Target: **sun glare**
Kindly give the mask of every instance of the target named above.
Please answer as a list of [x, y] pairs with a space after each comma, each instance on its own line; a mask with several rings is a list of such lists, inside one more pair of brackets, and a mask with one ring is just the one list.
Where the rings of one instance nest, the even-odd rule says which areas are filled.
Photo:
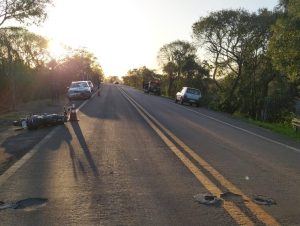
[[54, 59], [58, 59], [65, 56], [67, 53], [67, 47], [62, 43], [54, 40], [50, 40], [48, 43], [48, 47], [47, 47], [51, 57], [56, 58]]
[[[83, 5], [79, 2], [72, 3], [72, 10], [69, 10], [71, 3], [67, 0], [60, 0], [49, 15], [49, 19], [43, 26], [43, 32], [50, 40], [48, 45], [48, 49], [52, 57], [56, 59], [62, 58], [71, 52], [62, 45], [66, 44], [73, 49], [83, 47], [94, 54], [98, 59], [106, 74], [113, 75], [124, 75], [128, 70], [145, 65], [149, 61], [154, 61], [154, 66], [156, 58], [151, 55], [153, 49], [157, 49], [152, 34], [149, 30], [152, 25], [145, 17], [134, 2], [128, 2], [118, 1], [119, 7], [115, 7], [116, 2], [87, 0], [93, 7], [83, 10]], [[98, 12], [101, 8], [101, 13]], [[77, 15], [83, 15], [80, 17]]]

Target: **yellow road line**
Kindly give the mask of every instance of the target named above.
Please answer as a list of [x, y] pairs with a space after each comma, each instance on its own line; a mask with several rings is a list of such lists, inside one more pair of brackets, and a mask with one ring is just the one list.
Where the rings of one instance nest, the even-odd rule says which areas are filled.
[[273, 226], [280, 225], [275, 219], [260, 207], [256, 204], [239, 189], [229, 181], [215, 169], [207, 162], [197, 154], [190, 148], [179, 139], [170, 131], [161, 124], [140, 105], [125, 93], [149, 118], [153, 121], [167, 134], [180, 146], [188, 153], [206, 170], [217, 180], [226, 188], [230, 191], [236, 194], [238, 194], [242, 196], [244, 200], [248, 200], [244, 203], [255, 216], [266, 225], [271, 225]]
[[[126, 93], [122, 90], [120, 90], [127, 99], [134, 107], [146, 121], [150, 126], [166, 144], [170, 149], [196, 177], [200, 183], [202, 183], [205, 188], [212, 193], [212, 195], [218, 196], [222, 193], [220, 189], [214, 184], [212, 183], [210, 179], [205, 176], [183, 153], [163, 134], [155, 124], [151, 121], [147, 117], [136, 105]], [[233, 202], [228, 201], [224, 201], [223, 206], [223, 207], [230, 215], [239, 225], [255, 225]]]

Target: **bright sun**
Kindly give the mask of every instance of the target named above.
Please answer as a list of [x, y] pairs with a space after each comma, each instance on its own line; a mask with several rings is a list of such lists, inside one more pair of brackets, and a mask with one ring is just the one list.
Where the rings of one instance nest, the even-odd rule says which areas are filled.
[[48, 46], [47, 48], [51, 56], [52, 57], [56, 59], [58, 59], [64, 57], [67, 53], [68, 51], [66, 46], [61, 42], [60, 42], [53, 40], [49, 40], [48, 42]]
[[[97, 57], [106, 74], [111, 75], [125, 75], [129, 69], [136, 68], [150, 64], [144, 62], [151, 62], [155, 67], [157, 45], [151, 29], [157, 27], [156, 23], [150, 21], [139, 8], [140, 4], [135, 4], [138, 0], [121, 1], [123, 0], [102, 1], [86, 0], [89, 4], [83, 4], [82, 1], [72, 1], [72, 5], [69, 0], [52, 0], [56, 3], [49, 13], [49, 18], [41, 28], [41, 33], [49, 39], [48, 48], [50, 55], [53, 59], [62, 59], [71, 54], [73, 49], [83, 48], [92, 53]], [[115, 6], [118, 2], [118, 7]]]

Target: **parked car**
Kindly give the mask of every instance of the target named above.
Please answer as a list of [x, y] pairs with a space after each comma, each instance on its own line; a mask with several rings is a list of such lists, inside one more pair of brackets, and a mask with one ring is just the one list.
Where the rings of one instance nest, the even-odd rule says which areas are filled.
[[185, 103], [185, 102], [190, 104], [190, 105], [194, 104], [198, 107], [200, 106], [201, 102], [202, 94], [201, 96], [201, 91], [198, 89], [187, 87], [183, 87], [181, 91], [177, 93], [175, 99], [175, 103], [179, 102], [181, 104]]
[[68, 87], [68, 90], [67, 95], [69, 99], [69, 100], [78, 99], [88, 99], [91, 97], [92, 93], [91, 87], [89, 85], [87, 81], [75, 81], [71, 83], [70, 87]]

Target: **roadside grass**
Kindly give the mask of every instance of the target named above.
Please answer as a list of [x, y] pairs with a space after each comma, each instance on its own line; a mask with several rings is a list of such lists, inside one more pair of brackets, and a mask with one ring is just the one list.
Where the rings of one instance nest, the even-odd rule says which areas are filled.
[[[239, 119], [251, 124], [261, 127], [282, 135], [290, 138], [297, 141], [300, 141], [300, 132], [296, 132], [295, 128], [290, 124], [292, 123], [272, 123], [255, 120], [247, 118], [244, 117], [238, 114], [234, 114], [233, 116], [239, 118]], [[163, 97], [169, 99], [173, 99], [173, 98], [167, 95], [162, 94], [161, 97]]]
[[300, 132], [296, 132], [296, 131], [291, 124], [285, 123], [272, 123], [264, 122], [256, 120], [244, 118], [242, 119], [247, 122], [272, 131], [290, 138], [297, 141], [300, 141]]
[[[249, 119], [237, 114], [234, 114], [234, 117], [236, 117], [246, 122], [269, 130], [282, 135], [290, 138], [297, 141], [300, 141], [300, 131], [298, 132], [296, 132], [295, 127], [294, 129], [291, 123], [273, 123], [265, 122], [257, 120]], [[172, 99], [170, 96], [164, 95], [160, 95], [165, 98]]]

